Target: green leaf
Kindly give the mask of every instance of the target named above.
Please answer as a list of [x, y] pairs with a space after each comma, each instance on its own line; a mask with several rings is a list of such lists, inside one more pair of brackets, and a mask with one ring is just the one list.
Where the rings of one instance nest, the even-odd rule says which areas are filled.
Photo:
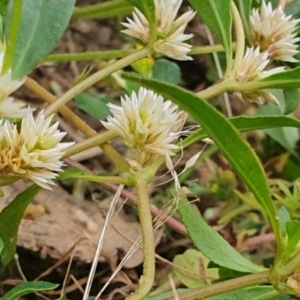
[[[277, 299], [273, 297], [278, 297], [280, 294], [271, 286], [264, 286], [262, 287], [253, 287], [232, 292], [213, 297], [212, 297], [207, 300], [232, 300], [249, 299], [253, 300], [264, 299], [264, 300], [271, 299]], [[271, 293], [272, 298], [267, 298], [268, 294], [270, 295]]]
[[3, 16], [6, 14], [8, 3], [9, 5], [9, 0], [0, 0], [0, 15]]
[[[234, 117], [230, 119], [228, 119], [231, 123], [238, 131], [245, 132], [264, 129], [271, 128], [291, 127], [300, 128], [300, 122], [293, 118], [287, 116], [275, 115], [269, 116], [268, 114], [263, 116], [257, 116], [253, 117], [243, 116]], [[208, 136], [203, 129], [199, 129], [192, 134], [184, 140], [182, 144], [184, 148], [198, 141], [208, 137]]]
[[59, 286], [59, 284], [55, 284], [47, 282], [39, 281], [34, 281], [32, 282], [25, 282], [20, 284], [16, 286], [7, 293], [0, 299], [5, 300], [13, 300], [18, 299], [24, 295], [25, 295], [36, 292], [43, 291], [53, 290]]
[[179, 211], [183, 221], [192, 240], [195, 245], [201, 253], [218, 265], [233, 270], [246, 273], [253, 273], [263, 271], [263, 267], [254, 264], [246, 259], [238, 252], [211, 227], [204, 221], [202, 217], [189, 202], [186, 198], [182, 198], [179, 202]]
[[291, 257], [291, 256], [295, 254], [295, 251], [299, 250], [300, 243], [299, 239], [300, 233], [300, 221], [289, 221], [285, 223], [286, 227], [286, 230], [288, 238], [288, 241], [286, 246], [284, 255], [285, 261], [288, 261]]
[[180, 269], [174, 268], [174, 272], [184, 285], [189, 288], [199, 288], [210, 284], [212, 280], [218, 278], [218, 269], [208, 269], [207, 267], [209, 260], [205, 257], [198, 251], [194, 249], [188, 249], [181, 255], [176, 255], [173, 261], [176, 265], [181, 267], [187, 270], [192, 274], [187, 274], [186, 272], [182, 272]]
[[291, 218], [289, 213], [285, 207], [283, 206], [279, 209], [278, 214], [279, 220], [281, 227], [281, 229], [284, 237], [286, 234], [286, 223], [289, 221], [291, 221]]
[[[74, 8], [75, 0], [49, 0], [45, 1], [27, 0], [23, 0], [23, 7], [20, 31], [12, 70], [13, 78], [20, 78], [28, 73], [51, 52], [52, 52], [60, 40], [67, 27]], [[4, 24], [7, 37], [10, 29], [13, 5], [13, 1], [10, 2]]]
[[99, 97], [92, 96], [86, 93], [81, 93], [75, 97], [75, 101], [78, 107], [84, 111], [92, 116], [101, 120], [105, 120], [108, 115], [110, 115], [110, 111], [107, 105], [109, 103], [113, 102], [115, 101], [106, 96], [103, 96], [99, 95]]
[[299, 88], [300, 86], [300, 67], [297, 67], [297, 68], [279, 73], [273, 75], [262, 79], [258, 81], [258, 83], [257, 87], [260, 88], [267, 88], [282, 89]]
[[0, 237], [0, 256], [4, 248], [4, 244], [2, 239]]
[[17, 240], [18, 229], [23, 216], [25, 211], [27, 207], [42, 188], [34, 184], [18, 195], [15, 198], [12, 202], [1, 211], [0, 216], [0, 236], [4, 243], [4, 248], [1, 254], [1, 260], [4, 265], [7, 265], [12, 259], [15, 253], [16, 248]]
[[298, 89], [284, 89], [283, 92], [284, 93], [285, 105], [284, 114], [289, 114], [296, 110], [299, 104], [299, 93]]
[[150, 25], [150, 29], [155, 24], [156, 20], [156, 12], [154, 0], [142, 0], [144, 1], [138, 0], [126, 0], [141, 11], [148, 21]]
[[[298, 142], [299, 138], [299, 130], [295, 128], [279, 127], [281, 128], [276, 128], [266, 129], [263, 131], [278, 143], [290, 153], [294, 155], [295, 157], [299, 157], [298, 156], [295, 150], [296, 144]], [[259, 107], [255, 113], [260, 116], [264, 117], [268, 115], [277, 115], [281, 113], [281, 108], [277, 106], [271, 105], [273, 104], [270, 104]]]
[[227, 61], [230, 61], [232, 57], [232, 19], [231, 8], [232, 0], [188, 0], [200, 16], [203, 21], [218, 38], [223, 45], [225, 49], [226, 53]]
[[166, 59], [160, 59], [155, 62], [155, 63], [152, 70], [152, 78], [160, 81], [172, 84], [179, 84], [181, 79], [181, 72], [179, 67], [177, 64]]
[[252, 149], [235, 128], [224, 116], [209, 104], [192, 93], [178, 87], [170, 85], [153, 80], [145, 79], [132, 75], [131, 76], [124, 74], [125, 78], [135, 81], [148, 88], [152, 89], [163, 96], [165, 99], [169, 99], [179, 105], [183, 110], [187, 111], [194, 120], [200, 124], [209, 137], [213, 139], [216, 144], [233, 167], [246, 184], [261, 205], [268, 216], [274, 231], [277, 238], [281, 240], [281, 232], [279, 222], [276, 216], [276, 212], [271, 198], [269, 188], [263, 168], [258, 158]]

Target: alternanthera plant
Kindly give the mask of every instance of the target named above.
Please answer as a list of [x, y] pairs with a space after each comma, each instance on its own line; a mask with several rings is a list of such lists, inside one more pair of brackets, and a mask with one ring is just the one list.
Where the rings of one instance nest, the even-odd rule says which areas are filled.
[[[63, 179], [81, 179], [102, 184], [113, 184], [116, 189], [85, 288], [83, 299], [99, 299], [112, 277], [97, 295], [89, 295], [105, 234], [110, 225], [113, 209], [126, 187], [131, 187], [137, 198], [138, 214], [142, 233], [113, 275], [118, 272], [126, 260], [140, 246], [143, 250], [143, 272], [136, 290], [127, 295], [129, 300], [155, 299], [215, 299], [267, 299], [300, 296], [300, 222], [292, 216], [297, 215], [295, 203], [284, 205], [286, 199], [271, 191], [265, 172], [256, 154], [241, 133], [257, 130], [288, 127], [300, 128], [300, 123], [291, 115], [299, 103], [300, 71], [298, 45], [299, 3], [290, 1], [212, 0], [188, 0], [188, 6], [182, 6], [182, 0], [113, 0], [86, 7], [75, 7], [75, 0], [14, 0], [0, 2], [1, 27], [0, 70], [0, 182], [2, 187], [20, 180], [31, 181], [32, 185], [16, 197], [0, 214], [0, 251], [2, 265], [10, 263], [16, 251], [18, 228], [26, 208], [41, 189], [49, 189]], [[211, 143], [223, 155], [246, 186], [250, 196], [239, 196], [255, 209], [262, 213], [275, 237], [276, 249], [273, 263], [267, 267], [256, 264], [245, 258], [212, 228], [206, 222], [187, 199], [191, 191], [180, 180], [174, 159], [189, 146], [200, 141]], [[207, 262], [205, 269], [214, 268], [218, 271], [216, 277], [205, 281], [199, 279], [199, 287], [186, 285], [178, 290], [173, 283], [171, 292], [154, 296], [150, 294], [155, 286], [155, 251], [154, 230], [166, 222], [172, 226], [172, 215], [178, 209], [183, 224], [180, 231], [188, 234], [198, 250], [189, 254]], [[52, 54], [72, 18], [93, 18], [122, 17], [119, 27], [123, 36], [132, 43], [130, 48], [101, 52]], [[218, 69], [219, 79], [207, 88], [196, 93], [152, 76], [154, 62], [162, 57], [176, 61], [193, 60], [194, 55], [224, 53], [226, 64]], [[99, 134], [67, 106], [72, 99], [109, 76], [125, 93], [118, 103], [107, 104], [111, 114], [104, 120], [99, 120], [106, 130]], [[97, 60], [108, 61], [92, 74], [85, 74], [63, 95], [56, 97], [32, 79], [30, 73], [38, 64], [47, 61], [58, 62]], [[230, 109], [229, 93], [241, 101], [283, 108], [272, 115], [226, 117], [212, 106], [209, 100], [223, 94], [226, 104]], [[96, 176], [77, 164], [73, 164], [71, 157], [95, 146], [99, 146], [119, 171], [117, 175]], [[152, 209], [149, 187], [164, 164], [174, 184], [169, 192], [172, 197], [172, 208], [159, 214]], [[7, 293], [2, 299], [16, 299], [27, 293], [54, 289], [58, 285], [42, 282], [26, 282]], [[10, 95], [22, 86], [29, 90], [47, 103], [40, 111], [17, 101]], [[187, 24], [200, 17], [207, 31], [211, 46], [195, 47], [193, 41], [198, 32], [186, 33]], [[62, 141], [67, 133], [59, 131], [58, 113], [87, 137], [83, 142]], [[109, 143], [119, 136], [130, 151], [130, 159], [125, 158]], [[199, 153], [188, 159], [183, 172], [197, 163]], [[285, 160], [286, 164], [299, 163], [299, 155], [291, 151], [293, 160]], [[281, 189], [295, 202], [295, 198], [282, 183]], [[185, 127], [189, 117], [193, 120], [195, 126]], [[127, 72], [129, 66], [136, 72]]]

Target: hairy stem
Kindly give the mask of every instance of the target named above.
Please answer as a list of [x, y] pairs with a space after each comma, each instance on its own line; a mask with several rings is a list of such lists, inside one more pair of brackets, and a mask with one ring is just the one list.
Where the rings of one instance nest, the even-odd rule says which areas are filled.
[[150, 209], [150, 201], [147, 189], [147, 181], [142, 174], [138, 174], [136, 182], [136, 191], [138, 198], [138, 210], [140, 221], [141, 228], [142, 232], [143, 254], [144, 259], [143, 268], [143, 275], [141, 276], [139, 288], [131, 295], [126, 300], [141, 300], [145, 298], [151, 289], [154, 283], [155, 271], [155, 253], [154, 234], [151, 214]]
[[130, 64], [147, 56], [150, 54], [150, 50], [147, 48], [143, 49], [123, 58], [103, 69], [90, 76], [90, 77], [78, 84], [71, 89], [66, 92], [63, 96], [58, 99], [53, 103], [49, 105], [45, 111], [45, 115], [48, 116], [58, 111], [58, 110], [75, 96], [93, 85], [114, 72], [119, 70]]
[[[59, 111], [67, 120], [88, 137], [90, 138], [98, 136], [98, 133], [87, 124], [79, 117], [68, 108], [64, 106], [59, 109]], [[108, 143], [104, 143], [99, 145], [98, 145], [102, 150], [122, 172], [129, 172], [129, 165], [125, 159]], [[47, 102], [49, 103], [53, 103], [56, 101], [56, 97], [49, 92], [32, 79], [27, 77], [24, 85], [30, 90]]]
[[4, 63], [2, 71], [2, 74], [5, 74], [12, 66], [15, 53], [17, 46], [18, 39], [21, 22], [23, 5], [23, 0], [14, 0], [13, 6], [13, 10], [12, 21], [7, 42], [7, 49], [5, 52]]
[[[230, 292], [236, 290], [249, 287], [258, 285], [270, 282], [270, 271], [266, 271], [264, 272], [258, 273], [245, 276], [225, 281], [215, 284], [199, 289], [188, 292], [180, 295], [180, 300], [200, 300]], [[166, 299], [168, 300], [175, 299], [171, 297]]]

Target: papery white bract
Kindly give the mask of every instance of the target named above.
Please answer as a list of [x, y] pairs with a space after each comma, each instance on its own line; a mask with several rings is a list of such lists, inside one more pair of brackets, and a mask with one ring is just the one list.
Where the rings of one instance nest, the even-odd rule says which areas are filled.
[[58, 176], [56, 172], [62, 171], [63, 162], [60, 160], [64, 154], [66, 149], [74, 143], [60, 143], [61, 139], [67, 134], [58, 130], [58, 123], [51, 124], [53, 116], [46, 118], [42, 111], [35, 120], [31, 110], [29, 109], [26, 116], [22, 121], [20, 130], [19, 132], [16, 125], [11, 123], [7, 120], [0, 120], [0, 172], [1, 176], [8, 176], [26, 178], [33, 181], [37, 184], [46, 189], [50, 189], [49, 185], [54, 184], [53, 180]]
[[[269, 70], [265, 70], [268, 65], [270, 61], [269, 57], [267, 52], [260, 53], [259, 48], [254, 49], [253, 47], [251, 48], [248, 47], [245, 54], [242, 62], [235, 74], [235, 80], [240, 83], [243, 83], [252, 81], [267, 77], [277, 73], [283, 72], [285, 69], [285, 67], [277, 67]], [[241, 100], [246, 101], [253, 102], [262, 103], [266, 100], [277, 105], [278, 103], [277, 99], [270, 93], [264, 90], [258, 90], [249, 92], [237, 93], [236, 94]]]
[[[178, 60], [189, 60], [192, 58], [186, 54], [191, 50], [192, 46], [184, 42], [188, 40], [194, 35], [190, 34], [184, 34], [184, 31], [187, 25], [196, 14], [190, 9], [177, 19], [176, 18], [179, 8], [183, 0], [155, 0], [156, 12], [157, 34], [157, 39], [154, 44], [154, 51], [157, 56], [166, 56]], [[150, 38], [150, 34], [149, 23], [143, 14], [135, 7], [133, 14], [133, 19], [127, 18], [128, 23], [122, 23], [127, 29], [123, 30], [122, 32], [128, 35], [143, 41], [145, 44], [149, 42]]]
[[121, 106], [110, 104], [108, 105], [113, 115], [108, 117], [106, 122], [101, 122], [106, 128], [116, 133], [123, 138], [126, 145], [134, 152], [139, 163], [143, 163], [147, 161], [151, 155], [164, 155], [166, 159], [166, 163], [168, 168], [172, 169], [172, 165], [170, 161], [170, 156], [174, 154], [171, 150], [179, 148], [174, 143], [180, 135], [180, 131], [173, 131], [182, 120], [180, 118], [183, 112], [179, 112], [177, 106], [173, 105], [171, 101], [164, 101], [163, 97], [158, 95], [151, 91], [141, 87], [138, 93], [133, 92], [131, 96], [126, 96], [121, 99]]
[[12, 73], [10, 69], [3, 75], [2, 72], [4, 61], [5, 51], [5, 47], [2, 43], [0, 46], [0, 104], [0, 118], [24, 118], [28, 110], [24, 108], [25, 105], [21, 103], [15, 102], [13, 98], [9, 97], [9, 95], [18, 89], [24, 83], [25, 79], [19, 80], [12, 80]]
[[253, 9], [250, 16], [251, 28], [251, 42], [253, 46], [258, 47], [263, 51], [268, 51], [269, 57], [275, 60], [288, 61], [293, 62], [298, 61], [292, 57], [298, 53], [296, 43], [300, 40], [297, 38], [295, 33], [296, 27], [300, 20], [293, 20], [291, 15], [287, 16], [281, 6], [273, 10], [271, 2], [267, 4], [263, 0], [261, 10]]

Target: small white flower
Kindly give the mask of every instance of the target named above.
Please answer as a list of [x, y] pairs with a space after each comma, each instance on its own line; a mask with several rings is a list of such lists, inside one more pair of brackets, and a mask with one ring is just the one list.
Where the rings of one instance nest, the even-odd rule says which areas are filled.
[[106, 128], [116, 133], [123, 138], [126, 145], [134, 152], [139, 163], [144, 163], [153, 155], [165, 155], [167, 167], [172, 170], [172, 164], [169, 157], [173, 155], [172, 150], [179, 148], [173, 143], [180, 137], [180, 131], [174, 130], [182, 120], [181, 118], [182, 112], [179, 112], [177, 106], [173, 105], [171, 101], [164, 101], [163, 97], [158, 95], [151, 91], [141, 87], [137, 95], [134, 91], [131, 96], [125, 96], [125, 98], [121, 98], [121, 106], [110, 104], [108, 105], [113, 115], [108, 117], [106, 122], [101, 122]]
[[61, 139], [67, 134], [58, 130], [58, 122], [51, 125], [53, 116], [46, 118], [42, 112], [38, 115], [37, 120], [33, 118], [32, 110], [28, 109], [26, 117], [22, 121], [20, 130], [19, 132], [16, 125], [11, 123], [7, 120], [0, 120], [0, 172], [1, 176], [6, 176], [26, 178], [33, 181], [37, 184], [46, 189], [50, 189], [49, 185], [54, 184], [53, 180], [58, 176], [56, 172], [60, 172], [64, 162], [60, 161], [66, 150], [73, 143], [60, 143]]
[[[179, 8], [183, 0], [155, 0], [156, 12], [157, 34], [157, 38], [154, 45], [154, 51], [157, 56], [166, 56], [178, 60], [191, 60], [192, 58], [186, 54], [191, 50], [192, 46], [184, 42], [193, 37], [193, 34], [184, 34], [187, 23], [191, 21], [196, 14], [190, 9], [177, 19], [176, 18]], [[135, 7], [133, 14], [133, 19], [127, 18], [128, 23], [122, 23], [127, 29], [123, 30], [122, 32], [130, 36], [138, 39], [145, 43], [149, 43], [150, 35], [149, 23], [143, 14]]]
[[10, 69], [3, 75], [2, 72], [4, 62], [5, 50], [5, 45], [0, 43], [0, 75], [0, 90], [0, 118], [24, 118], [29, 110], [25, 109], [25, 104], [19, 102], [15, 102], [13, 98], [9, 97], [9, 95], [18, 89], [24, 83], [25, 79], [19, 80], [12, 80], [12, 73]]
[[12, 73], [10, 69], [9, 71], [2, 75], [2, 71], [4, 62], [5, 50], [3, 44], [0, 50], [0, 75], [1, 73], [0, 77], [0, 102], [5, 101], [8, 96], [15, 91], [21, 86], [22, 86], [25, 80], [26, 79], [18, 80], [13, 80], [12, 77]]
[[[13, 99], [12, 97], [9, 97], [2, 101], [0, 101], [0, 119], [5, 118], [17, 119], [21, 119], [25, 117], [28, 111], [28, 108], [26, 108], [26, 104], [22, 102], [18, 102]], [[29, 109], [33, 111], [35, 110], [33, 109]]]
[[288, 61], [293, 62], [298, 61], [292, 57], [298, 53], [296, 44], [299, 40], [294, 32], [300, 20], [293, 20], [291, 15], [287, 17], [281, 6], [273, 10], [271, 2], [267, 4], [263, 0], [260, 12], [256, 9], [253, 9], [250, 17], [251, 25], [251, 42], [253, 46], [258, 47], [263, 51], [268, 51], [269, 57], [275, 60]]
[[[285, 71], [285, 67], [277, 67], [269, 70], [265, 70], [270, 61], [269, 57], [267, 52], [260, 53], [259, 48], [254, 49], [253, 47], [249, 48], [248, 46], [242, 62], [235, 74], [235, 80], [240, 83], [248, 82], [271, 76], [271, 75]], [[263, 103], [265, 99], [270, 102], [278, 105], [277, 99], [270, 93], [261, 89], [256, 91], [246, 92], [240, 93], [236, 93], [241, 100], [252, 102]]]

